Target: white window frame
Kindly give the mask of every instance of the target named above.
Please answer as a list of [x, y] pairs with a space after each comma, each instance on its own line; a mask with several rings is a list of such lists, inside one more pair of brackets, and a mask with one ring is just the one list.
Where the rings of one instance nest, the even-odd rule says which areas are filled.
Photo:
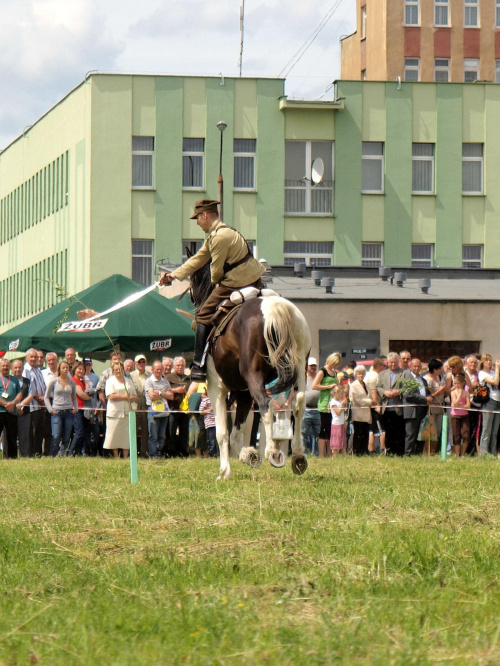
[[[290, 216], [332, 216], [334, 208], [334, 198], [335, 194], [334, 190], [335, 176], [334, 145], [334, 141], [317, 141], [306, 140], [295, 142], [305, 144], [305, 174], [298, 185], [298, 181], [286, 181], [287, 170], [285, 162], [285, 215]], [[316, 186], [312, 180], [313, 146], [316, 143], [327, 143], [331, 145], [331, 159], [332, 181], [323, 181]], [[312, 211], [313, 203], [313, 190], [320, 189], [326, 192], [331, 192], [331, 209], [325, 212], [321, 211]], [[294, 190], [304, 192], [305, 201], [304, 206], [304, 210], [300, 211], [296, 210], [288, 210], [287, 197], [287, 192], [293, 192]], [[286, 141], [286, 143], [292, 143], [292, 141]], [[290, 182], [294, 184], [286, 184]]]
[[496, 59], [495, 62], [495, 83], [500, 83], [500, 59]]
[[[420, 25], [420, 15], [419, 0], [405, 0], [404, 5], [404, 26], [416, 26]], [[416, 9], [416, 21], [412, 19], [414, 19], [415, 14], [414, 10]]]
[[479, 27], [479, 0], [464, 0], [464, 27]]
[[[405, 57], [404, 78], [405, 81], [414, 82], [418, 82], [420, 79], [420, 59], [413, 57]], [[416, 78], [408, 77], [408, 73], [416, 71]]]
[[[362, 142], [362, 172], [363, 170], [363, 163], [366, 161], [378, 161], [380, 164], [380, 179], [381, 185], [380, 189], [365, 189], [363, 185], [363, 174], [362, 177], [361, 192], [364, 194], [383, 194], [385, 185], [385, 175], [384, 171], [385, 167], [384, 158], [385, 149], [384, 142]], [[365, 154], [364, 149], [367, 144], [376, 144], [381, 146], [382, 154]]]
[[[132, 136], [132, 189], [137, 190], [150, 190], [154, 189], [154, 151], [155, 141], [154, 137], [147, 136]], [[134, 157], [149, 157], [151, 164], [151, 180], [149, 184], [134, 184]], [[134, 139], [151, 139], [152, 143], [152, 149], [142, 149], [134, 148]]]
[[[433, 267], [434, 263], [434, 245], [425, 243], [413, 243], [412, 246], [412, 267], [429, 268]], [[417, 256], [418, 253], [424, 256]]]
[[[154, 259], [154, 241], [151, 239], [132, 239], [132, 256], [131, 254], [132, 262], [132, 279], [146, 286], [150, 285], [153, 281]], [[147, 273], [143, 279], [138, 279], [137, 273], [134, 270], [134, 259], [143, 260], [145, 264], [149, 259], [149, 269], [145, 271], [141, 268], [141, 273], [145, 272]], [[146, 252], [136, 249], [134, 252], [134, 243], [146, 243], [150, 244], [150, 251]]]
[[[240, 140], [236, 138], [233, 141], [233, 191], [249, 191], [253, 192], [256, 191], [256, 149], [257, 151], [256, 143], [256, 139], [241, 139], [244, 140], [250, 140], [254, 142], [254, 147], [253, 151], [248, 151], [236, 150], [236, 142]], [[240, 186], [236, 184], [236, 178], [237, 170], [236, 166], [237, 160], [242, 158], [252, 160], [252, 184], [247, 187]]]
[[[463, 64], [464, 68], [464, 82], [471, 83], [476, 82], [479, 78], [480, 58], [464, 58]], [[469, 77], [470, 80], [467, 80], [467, 74], [475, 74], [475, 77]]]
[[[467, 245], [462, 245], [462, 268], [471, 269], [479, 269], [483, 268], [483, 254], [484, 246], [477, 244], [469, 244]], [[469, 249], [479, 250], [479, 257], [467, 257], [466, 254], [473, 254], [472, 252], [468, 252]]]
[[[205, 189], [205, 139], [202, 137], [183, 137], [182, 166], [182, 190], [200, 191]], [[201, 172], [202, 176], [201, 180], [201, 184], [189, 185], [184, 184], [184, 164], [186, 159], [191, 159], [193, 158], [201, 158], [202, 165]], [[184, 150], [184, 140], [188, 140], [190, 139], [199, 140], [203, 141], [203, 150]]]
[[[449, 27], [449, 4], [448, 0], [435, 0], [434, 5], [434, 25], [437, 27]], [[440, 17], [445, 15], [446, 22]]]
[[[463, 148], [466, 145], [472, 145], [481, 146], [481, 156], [464, 156], [462, 151], [462, 194], [468, 196], [480, 196], [484, 194], [484, 144], [478, 143], [472, 143], [470, 144], [463, 144]], [[464, 190], [464, 172], [468, 163], [479, 163], [480, 165], [481, 184], [479, 190]]]
[[[434, 82], [449, 82], [450, 74], [450, 58], [434, 58]], [[438, 81], [437, 76], [438, 73], [443, 73], [444, 71], [446, 74], [446, 81]], [[445, 63], [446, 61], [447, 65], [441, 64], [441, 63]], [[438, 66], [438, 61], [440, 64]]]
[[333, 242], [321, 241], [285, 241], [283, 246], [284, 250], [284, 266], [294, 266], [296, 262], [304, 263], [308, 266], [314, 266], [318, 268], [325, 267], [333, 265]]
[[365, 4], [361, 9], [361, 40], [365, 40], [366, 38], [367, 16], [367, 8]]
[[[413, 142], [412, 147], [412, 195], [432, 195], [435, 193], [434, 184], [434, 178], [435, 144], [431, 143], [424, 143], [422, 144]], [[415, 185], [413, 167], [416, 162], [424, 163], [423, 162], [430, 164], [431, 174], [430, 181], [431, 179], [431, 188], [428, 190], [423, 190], [415, 189]], [[414, 155], [415, 147], [421, 145], [432, 146], [432, 155]]]
[[383, 266], [383, 243], [379, 242], [361, 242], [361, 267], [378, 267]]

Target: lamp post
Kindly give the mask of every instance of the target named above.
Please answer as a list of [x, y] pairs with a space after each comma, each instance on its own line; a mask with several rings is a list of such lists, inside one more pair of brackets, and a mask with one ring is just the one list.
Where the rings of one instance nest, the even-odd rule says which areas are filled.
[[220, 201], [219, 210], [219, 219], [223, 220], [223, 183], [222, 166], [223, 144], [223, 132], [227, 127], [227, 123], [224, 121], [220, 121], [217, 123], [217, 127], [220, 132], [220, 146], [219, 165], [218, 188], [218, 200]]

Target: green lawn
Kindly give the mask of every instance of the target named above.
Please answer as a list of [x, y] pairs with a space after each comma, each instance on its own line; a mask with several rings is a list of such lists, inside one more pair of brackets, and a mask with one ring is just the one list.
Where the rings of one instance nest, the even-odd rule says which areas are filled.
[[218, 460], [194, 460], [139, 463], [139, 484], [132, 486], [127, 462], [95, 459], [0, 461], [0, 664], [353, 664], [500, 663], [500, 460], [360, 459], [333, 460], [312, 460], [304, 477], [294, 477], [289, 467], [278, 471], [265, 463], [257, 471], [233, 461], [233, 479], [216, 483]]

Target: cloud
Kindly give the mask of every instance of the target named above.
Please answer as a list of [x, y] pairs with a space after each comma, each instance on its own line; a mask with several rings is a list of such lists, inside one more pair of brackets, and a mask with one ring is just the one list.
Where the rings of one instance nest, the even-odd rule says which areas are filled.
[[2, 96], [0, 102], [0, 145], [22, 132], [24, 127], [33, 122], [79, 82], [90, 69], [112, 67], [118, 56], [125, 47], [125, 42], [113, 38], [99, 9], [99, 5], [87, 0], [2, 0], [2, 21], [0, 25], [0, 79], [2, 83]]

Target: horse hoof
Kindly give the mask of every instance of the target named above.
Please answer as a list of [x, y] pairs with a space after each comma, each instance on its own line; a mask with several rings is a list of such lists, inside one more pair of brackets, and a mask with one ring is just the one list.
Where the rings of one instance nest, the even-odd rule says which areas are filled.
[[259, 468], [262, 463], [262, 459], [259, 453], [255, 452], [251, 452], [248, 457], [248, 464], [253, 468]]
[[269, 454], [269, 461], [271, 465], [277, 468], [281, 468], [285, 466], [286, 462], [286, 457], [282, 451], [276, 451], [278, 452], [273, 452]]
[[298, 475], [302, 475], [307, 470], [308, 464], [307, 460], [305, 456], [293, 456], [292, 458], [291, 467], [294, 474]]

